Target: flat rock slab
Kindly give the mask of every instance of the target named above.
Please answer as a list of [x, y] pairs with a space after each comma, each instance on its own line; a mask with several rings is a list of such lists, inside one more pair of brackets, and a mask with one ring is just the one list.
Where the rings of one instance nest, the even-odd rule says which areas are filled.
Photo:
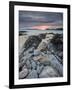
[[37, 71], [36, 70], [32, 70], [27, 77], [27, 78], [31, 79], [32, 78], [38, 78]]
[[42, 78], [54, 77], [58, 77], [58, 73], [50, 66], [46, 66], [46, 68], [45, 66], [43, 70], [40, 74], [39, 77]]

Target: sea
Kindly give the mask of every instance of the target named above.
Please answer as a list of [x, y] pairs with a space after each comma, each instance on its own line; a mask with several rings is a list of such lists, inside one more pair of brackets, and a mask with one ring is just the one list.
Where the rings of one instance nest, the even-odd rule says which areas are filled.
[[24, 29], [20, 30], [22, 34], [29, 35], [29, 36], [32, 35], [36, 35], [44, 33], [48, 33], [59, 34], [63, 34], [63, 30], [22, 30]]

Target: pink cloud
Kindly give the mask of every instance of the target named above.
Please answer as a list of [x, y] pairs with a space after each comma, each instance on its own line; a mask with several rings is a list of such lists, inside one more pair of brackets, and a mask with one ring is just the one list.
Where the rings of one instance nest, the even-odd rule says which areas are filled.
[[37, 26], [33, 26], [32, 29], [35, 29], [44, 30], [50, 27], [46, 25], [39, 25]]

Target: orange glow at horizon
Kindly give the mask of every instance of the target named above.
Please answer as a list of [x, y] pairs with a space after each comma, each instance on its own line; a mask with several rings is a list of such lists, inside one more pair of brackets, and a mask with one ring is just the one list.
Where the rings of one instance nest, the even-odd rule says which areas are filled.
[[39, 26], [33, 26], [32, 29], [36, 29], [45, 30], [51, 27], [46, 25], [41, 25]]

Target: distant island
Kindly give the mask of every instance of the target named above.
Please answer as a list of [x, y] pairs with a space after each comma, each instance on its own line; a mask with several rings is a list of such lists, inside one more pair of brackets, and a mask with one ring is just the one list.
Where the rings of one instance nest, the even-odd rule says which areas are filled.
[[[63, 30], [63, 28], [54, 28], [53, 30]], [[48, 28], [45, 30], [51, 30], [53, 29]]]

